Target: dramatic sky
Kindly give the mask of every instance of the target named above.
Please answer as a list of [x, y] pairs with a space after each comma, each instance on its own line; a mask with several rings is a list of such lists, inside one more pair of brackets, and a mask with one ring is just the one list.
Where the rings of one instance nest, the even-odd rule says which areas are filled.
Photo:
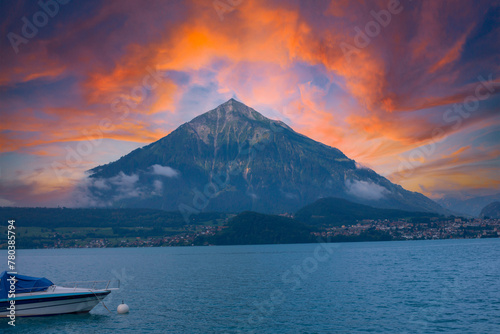
[[494, 0], [432, 1], [391, 0], [275, 1], [225, 0], [207, 1], [121, 1], [65, 0], [56, 6], [54, 0], [43, 0], [50, 15], [44, 13], [36, 1], [1, 1], [0, 9], [0, 206], [68, 206], [74, 188], [85, 176], [85, 171], [98, 165], [113, 161], [134, 149], [161, 138], [185, 122], [233, 97], [271, 118], [281, 119], [297, 131], [324, 143], [338, 148], [351, 158], [406, 188], [434, 198], [452, 194], [468, 196], [486, 195], [499, 192], [500, 184], [500, 3]]

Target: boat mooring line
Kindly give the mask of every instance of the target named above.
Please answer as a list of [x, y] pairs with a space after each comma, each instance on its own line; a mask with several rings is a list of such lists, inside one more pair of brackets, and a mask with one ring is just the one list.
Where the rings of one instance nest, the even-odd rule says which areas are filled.
[[108, 311], [108, 312], [112, 313], [106, 306], [103, 301], [99, 299], [99, 298], [95, 293], [95, 292], [91, 290], [94, 295], [98, 300]]

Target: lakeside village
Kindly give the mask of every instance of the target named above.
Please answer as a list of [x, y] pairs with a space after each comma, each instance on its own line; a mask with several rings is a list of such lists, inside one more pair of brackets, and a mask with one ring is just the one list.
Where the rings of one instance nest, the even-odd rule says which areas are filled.
[[[500, 238], [500, 219], [484, 219], [474, 218], [470, 219], [458, 218], [434, 218], [426, 222], [414, 222], [403, 220], [363, 220], [351, 225], [346, 225], [335, 227], [327, 227], [312, 233], [315, 237], [325, 238], [333, 242], [340, 241], [412, 240], [491, 238]], [[158, 237], [88, 238], [76, 239], [66, 234], [55, 233], [36, 248], [95, 248], [118, 247], [154, 247], [177, 246], [191, 246], [195, 244], [195, 239], [200, 236], [211, 236], [223, 230], [227, 226], [187, 225], [182, 232], [174, 235]]]
[[326, 230], [321, 232], [313, 232], [314, 235], [329, 238], [335, 238], [339, 239], [367, 235], [375, 235], [383, 236], [387, 237], [379, 240], [421, 240], [444, 239], [462, 239], [485, 238], [496, 238], [500, 237], [500, 219], [484, 219], [474, 218], [470, 219], [458, 218], [445, 219], [431, 218], [429, 222], [424, 222], [414, 223], [404, 220], [363, 220], [354, 225], [326, 228]]

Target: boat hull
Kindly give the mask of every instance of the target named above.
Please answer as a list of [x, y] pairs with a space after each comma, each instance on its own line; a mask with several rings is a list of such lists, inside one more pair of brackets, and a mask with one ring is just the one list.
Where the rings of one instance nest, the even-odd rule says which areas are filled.
[[[15, 317], [44, 316], [77, 313], [85, 313], [91, 310], [111, 292], [108, 290], [82, 293], [64, 294], [58, 295], [56, 294], [44, 296], [24, 296], [15, 299]], [[10, 304], [9, 300], [2, 300], [0, 303], [0, 317], [5, 317], [9, 316], [10, 312], [8, 308]]]

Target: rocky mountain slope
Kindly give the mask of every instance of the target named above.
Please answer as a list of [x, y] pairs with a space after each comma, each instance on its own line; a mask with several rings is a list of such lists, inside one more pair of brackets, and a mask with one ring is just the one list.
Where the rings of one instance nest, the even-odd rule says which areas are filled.
[[377, 207], [417, 211], [444, 212], [443, 208], [422, 194], [405, 190], [369, 169], [361, 168], [338, 149], [320, 143], [298, 133], [282, 122], [269, 119], [238, 101], [232, 99], [218, 107], [195, 118], [191, 121], [182, 125], [165, 137], [151, 144], [133, 151], [115, 162], [92, 169], [86, 191], [95, 205], [107, 205], [119, 207], [140, 207], [179, 210], [187, 217], [192, 213], [204, 211], [238, 212], [250, 210], [266, 213], [294, 212], [299, 208], [323, 197], [338, 197]]
[[500, 202], [495, 202], [491, 203], [482, 209], [479, 216], [482, 218], [488, 217], [493, 219], [494, 218], [500, 218]]
[[440, 199], [436, 200], [436, 202], [446, 209], [458, 215], [467, 215], [476, 217], [480, 215], [481, 210], [487, 205], [495, 201], [500, 201], [500, 193], [498, 193], [493, 195], [468, 198], [464, 198], [459, 195], [454, 195], [446, 196]]

